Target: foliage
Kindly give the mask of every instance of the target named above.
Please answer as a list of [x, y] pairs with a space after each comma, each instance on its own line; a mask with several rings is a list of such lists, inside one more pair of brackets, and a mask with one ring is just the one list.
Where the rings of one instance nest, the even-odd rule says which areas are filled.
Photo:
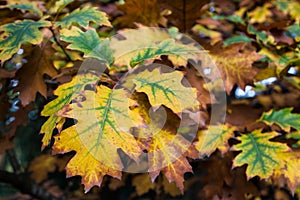
[[[137, 199], [142, 198], [155, 199], [225, 199], [230, 196], [234, 199], [265, 199], [263, 188], [273, 188], [277, 192], [267, 194], [269, 199], [278, 199], [278, 191], [286, 190], [285, 195], [296, 195], [300, 192], [299, 161], [299, 144], [300, 50], [299, 2], [295, 0], [253, 1], [242, 0], [208, 1], [161, 0], [147, 1], [132, 0], [118, 1], [41, 0], [27, 1], [5, 0], [0, 7], [0, 146], [0, 185], [0, 198], [23, 199], [28, 198], [17, 190], [38, 199], [71, 199], [94, 198], [113, 199]], [[80, 179], [84, 189], [80, 187]]]

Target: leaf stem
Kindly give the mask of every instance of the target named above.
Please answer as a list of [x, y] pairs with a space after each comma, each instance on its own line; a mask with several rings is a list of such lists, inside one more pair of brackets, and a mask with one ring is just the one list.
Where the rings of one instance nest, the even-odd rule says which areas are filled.
[[67, 58], [67, 61], [72, 61], [71, 57], [69, 55], [66, 51], [64, 47], [58, 40], [55, 35], [55, 33], [52, 26], [51, 28], [50, 26], [50, 31], [52, 32], [55, 43], [60, 47]]
[[14, 172], [17, 174], [21, 173], [22, 169], [21, 171], [21, 167], [17, 159], [14, 149], [10, 149], [6, 151], [8, 152], [7, 153], [9, 161], [12, 167]]

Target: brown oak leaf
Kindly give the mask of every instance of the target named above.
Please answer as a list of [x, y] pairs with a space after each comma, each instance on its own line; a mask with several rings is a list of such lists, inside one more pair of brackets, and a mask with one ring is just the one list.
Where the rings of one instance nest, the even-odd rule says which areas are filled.
[[46, 97], [47, 95], [47, 88], [44, 79], [44, 75], [46, 74], [50, 76], [56, 76], [57, 72], [52, 63], [51, 56], [55, 53], [51, 46], [49, 42], [45, 42], [40, 45], [42, 46], [37, 46], [32, 50], [31, 55], [26, 58], [28, 61], [17, 73], [16, 77], [19, 81], [19, 85], [16, 87], [16, 91], [20, 92], [19, 98], [23, 106], [27, 105], [31, 102], [35, 100], [37, 91], [43, 96]]
[[217, 45], [212, 49], [210, 50], [212, 58], [214, 59], [217, 66], [221, 74], [227, 93], [229, 94], [235, 84], [236, 84], [243, 89], [245, 89], [245, 86], [252, 83], [255, 76], [256, 76], [257, 72], [256, 68], [252, 67], [253, 62], [257, 61], [264, 57], [255, 51], [254, 47], [246, 43], [239, 43], [235, 44], [223, 48]]

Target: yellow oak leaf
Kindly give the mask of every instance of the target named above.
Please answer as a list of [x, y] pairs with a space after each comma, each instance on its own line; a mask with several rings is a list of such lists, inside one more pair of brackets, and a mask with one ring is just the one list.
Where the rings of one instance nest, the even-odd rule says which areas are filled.
[[285, 167], [281, 169], [280, 170], [281, 174], [283, 174], [286, 179], [287, 177], [287, 183], [293, 194], [295, 191], [297, 186], [300, 186], [300, 173], [299, 175], [300, 167], [300, 163], [299, 161], [300, 157], [300, 153], [299, 151], [295, 151], [293, 152], [285, 152], [280, 154], [280, 155], [282, 159], [285, 163]]
[[83, 75], [81, 74], [77, 74], [72, 80], [72, 81], [59, 86], [54, 92], [54, 95], [58, 96], [58, 97], [44, 106], [44, 108], [41, 113], [42, 116], [49, 116], [48, 120], [42, 125], [40, 133], [45, 135], [42, 140], [42, 149], [44, 149], [50, 143], [52, 135], [53, 130], [56, 128], [61, 129], [61, 128], [63, 124], [62, 117], [57, 116], [56, 114], [61, 110], [65, 107], [64, 106], [68, 105], [72, 99], [73, 98], [74, 98], [77, 93], [83, 90], [86, 85], [90, 84], [94, 84], [98, 81], [98, 77], [96, 75], [88, 74]]
[[253, 11], [249, 12], [250, 20], [249, 22], [252, 23], [261, 23], [269, 21], [267, 19], [272, 16], [272, 11], [271, 13], [270, 7], [272, 7], [272, 4], [270, 3], [266, 3], [261, 7], [256, 7]]
[[42, 155], [37, 157], [32, 161], [31, 162], [29, 166], [28, 171], [31, 172], [31, 177], [38, 183], [42, 182], [43, 180], [47, 179], [48, 174], [49, 172], [53, 172], [57, 169], [59, 171], [63, 171], [64, 168], [69, 158], [69, 156], [67, 156], [63, 158], [59, 158], [54, 156], [48, 155]]
[[229, 150], [229, 146], [228, 141], [230, 138], [234, 136], [234, 132], [235, 128], [234, 127], [230, 127], [227, 125], [210, 125], [207, 130], [202, 130], [198, 132], [198, 141], [194, 143], [194, 144], [196, 148], [199, 152], [200, 156], [207, 155], [205, 156], [210, 156], [216, 149], [220, 149], [221, 153], [225, 153]]
[[[85, 192], [88, 192], [94, 185], [100, 186], [105, 175], [109, 175], [115, 178], [121, 179], [121, 171], [117, 170], [123, 165], [117, 153], [117, 149], [105, 138], [100, 141], [102, 141], [101, 148], [97, 149], [97, 157], [94, 157], [95, 152], [91, 153], [88, 149], [84, 147], [76, 129], [73, 125], [72, 127], [64, 130], [57, 136], [55, 136], [55, 143], [53, 147], [53, 154], [60, 154], [69, 152], [76, 151], [75, 155], [68, 163], [66, 167], [67, 178], [68, 177], [79, 175], [82, 177], [82, 183], [85, 187]], [[101, 160], [96, 158], [101, 156]]]
[[[189, 59], [195, 60], [199, 60], [204, 56], [206, 56], [205, 51], [195, 44], [191, 43], [193, 41], [189, 41], [188, 40], [189, 44], [185, 44], [179, 40], [182, 36], [176, 32], [172, 35], [170, 31], [171, 30], [167, 31], [162, 29], [150, 27], [141, 27], [137, 29], [126, 29], [118, 32], [119, 34], [111, 40], [110, 46], [114, 51], [114, 56], [115, 60], [114, 64], [118, 66], [129, 66], [133, 67], [136, 65], [145, 61], [157, 58], [163, 55], [167, 55], [174, 65], [186, 65]], [[173, 36], [177, 34], [179, 38], [177, 36]]]
[[172, 38], [170, 34], [166, 31], [159, 29], [147, 27], [141, 27], [138, 29], [126, 29], [119, 31], [117, 36], [119, 36], [123, 39], [121, 39], [118, 37], [113, 37], [111, 40], [110, 46], [114, 51], [114, 56], [115, 60], [114, 64], [122, 66], [123, 65], [128, 65], [129, 67], [130, 63], [131, 57], [136, 54], [139, 50], [144, 49], [162, 41], [166, 39], [168, 39]]
[[140, 196], [148, 192], [148, 191], [152, 189], [154, 190], [155, 188], [155, 184], [151, 182], [151, 180], [148, 174], [142, 174], [134, 177], [132, 181], [132, 185], [135, 186], [137, 194]]
[[59, 135], [55, 137], [55, 142], [53, 148], [55, 153], [65, 153], [74, 150], [77, 154], [71, 159], [66, 168], [68, 176], [82, 175], [82, 182], [85, 186], [86, 193], [93, 185], [100, 185], [105, 174], [120, 178], [120, 172], [123, 168], [122, 159], [116, 150], [123, 149], [124, 153], [137, 162], [141, 151], [135, 138], [129, 133], [130, 125], [124, 122], [130, 122], [129, 112], [127, 92], [122, 89], [111, 89], [103, 85], [96, 87], [96, 91], [85, 91], [86, 100], [78, 104], [74, 103], [69, 105], [65, 112], [60, 113], [61, 116], [66, 117], [73, 118], [77, 120], [76, 124], [62, 131]]

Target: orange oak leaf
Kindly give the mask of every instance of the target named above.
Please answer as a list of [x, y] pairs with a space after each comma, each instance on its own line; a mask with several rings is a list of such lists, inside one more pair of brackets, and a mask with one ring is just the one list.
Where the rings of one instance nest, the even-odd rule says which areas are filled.
[[[141, 98], [134, 98], [138, 103], [132, 110], [132, 112], [137, 113], [143, 116], [145, 120], [145, 127], [139, 127], [135, 134], [138, 136], [141, 148], [147, 151], [147, 159], [148, 171], [153, 183], [161, 171], [168, 180], [170, 182], [174, 182], [183, 194], [184, 184], [183, 186], [184, 178], [184, 174], [187, 172], [192, 172], [192, 168], [187, 159], [187, 157], [194, 159], [198, 157], [198, 154], [191, 141], [190, 141], [184, 137], [186, 129], [192, 131], [184, 116], [179, 127], [180, 118], [169, 109], [163, 106], [158, 107], [156, 110], [152, 108], [148, 100], [140, 102]], [[191, 126], [195, 125], [199, 128], [195, 121]]]
[[[160, 173], [161, 170], [170, 183], [174, 181], [176, 185], [180, 190], [183, 195], [184, 187], [184, 174], [188, 172], [193, 172], [192, 168], [187, 159], [187, 157], [189, 157], [195, 159], [198, 157], [196, 149], [192, 146], [182, 155], [175, 159], [175, 161], [171, 162], [170, 161], [172, 160], [172, 156], [176, 155], [176, 152], [172, 152], [169, 150], [177, 148], [175, 147], [170, 147], [173, 145], [170, 145], [170, 141], [166, 140], [161, 142], [161, 144], [165, 145], [162, 150], [167, 154], [163, 156], [165, 157], [160, 157], [159, 153], [154, 153], [153, 156], [149, 155], [148, 158], [149, 158], [150, 172], [149, 172], [152, 182], [153, 182]], [[153, 171], [151, 171], [151, 167], [156, 167], [157, 164], [161, 165], [161, 163], [165, 163], [165, 161], [169, 161], [168, 165], [160, 169]], [[171, 154], [174, 153], [173, 155]]]

